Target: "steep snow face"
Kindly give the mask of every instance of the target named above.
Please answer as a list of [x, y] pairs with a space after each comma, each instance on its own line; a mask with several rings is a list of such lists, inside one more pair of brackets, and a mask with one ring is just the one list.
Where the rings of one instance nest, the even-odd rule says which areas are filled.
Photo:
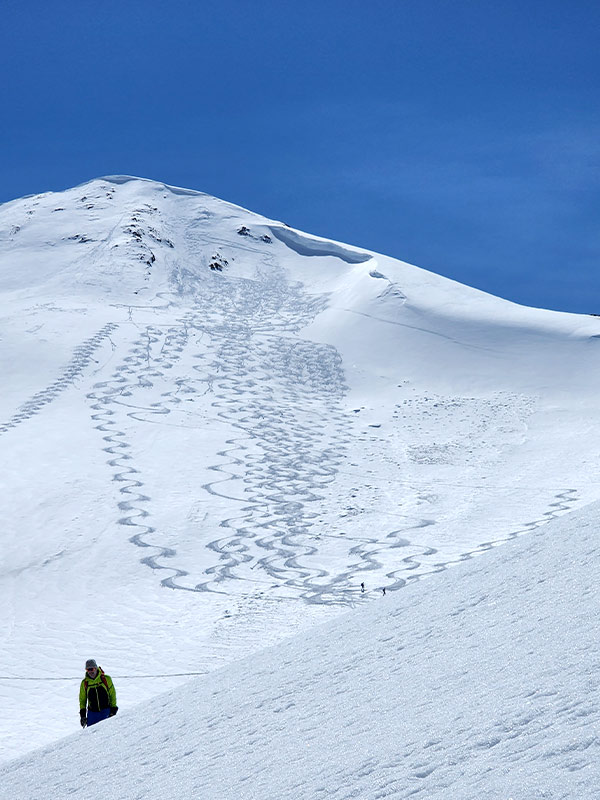
[[599, 319], [523, 308], [387, 257], [309, 235], [206, 195], [125, 176], [112, 176], [57, 194], [24, 198], [0, 207], [0, 362], [5, 388], [0, 397], [3, 544], [0, 577], [4, 671], [0, 684], [2, 757], [9, 757], [68, 733], [78, 721], [77, 685], [85, 658], [94, 657], [114, 676], [122, 710], [178, 684], [190, 673], [206, 672], [387, 590], [392, 590], [544, 524], [548, 519], [597, 498]]

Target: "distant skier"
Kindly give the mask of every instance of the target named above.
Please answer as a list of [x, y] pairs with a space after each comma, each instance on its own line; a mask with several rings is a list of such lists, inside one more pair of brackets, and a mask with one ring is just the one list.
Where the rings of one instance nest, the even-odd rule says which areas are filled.
[[386, 594], [386, 587], [382, 587], [382, 593], [384, 597]]
[[115, 687], [111, 678], [99, 667], [94, 659], [88, 659], [85, 666], [86, 676], [81, 683], [79, 697], [81, 727], [89, 726], [116, 714], [118, 710]]
[[361, 582], [361, 593], [364, 593], [365, 589], [365, 585], [364, 582]]

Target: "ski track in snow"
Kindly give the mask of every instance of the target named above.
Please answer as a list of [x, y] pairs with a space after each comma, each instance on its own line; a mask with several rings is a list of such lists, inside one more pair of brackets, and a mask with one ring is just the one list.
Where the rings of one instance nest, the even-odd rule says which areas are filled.
[[[0, 425], [3, 445], [18, 445], [8, 471], [18, 477], [20, 452], [35, 452], [36, 437], [49, 433], [48, 453], [52, 452], [54, 433], [70, 429], [70, 411], [84, 412], [94, 426], [78, 432], [95, 481], [93, 499], [82, 500], [68, 452], [64, 453], [67, 507], [52, 522], [58, 546], [6, 573], [8, 604], [33, 596], [32, 614], [7, 616], [10, 626], [7, 665], [15, 687], [3, 696], [7, 750], [33, 747], [78, 721], [63, 716], [72, 694], [48, 696], [46, 683], [25, 675], [35, 653], [59, 676], [72, 675], [69, 648], [92, 641], [75, 608], [87, 591], [58, 593], [52, 608], [52, 587], [68, 582], [56, 563], [75, 557], [83, 575], [103, 558], [105, 544], [70, 534], [63, 547], [60, 530], [93, 519], [127, 553], [115, 590], [128, 608], [113, 599], [114, 635], [100, 645], [128, 663], [119, 679], [131, 678], [130, 659], [144, 653], [154, 674], [189, 670], [210, 671], [378, 594], [395, 590], [475, 557], [541, 526], [579, 502], [586, 493], [584, 470], [555, 469], [540, 477], [541, 443], [555, 418], [543, 406], [532, 435], [526, 429], [541, 383], [503, 383], [455, 388], [414, 372], [415, 353], [380, 383], [376, 367], [353, 373], [353, 351], [333, 335], [340, 349], [301, 338], [307, 324], [316, 338], [331, 339], [327, 314], [343, 296], [345, 313], [365, 317], [368, 352], [357, 357], [359, 371], [379, 350], [392, 361], [407, 343], [435, 339], [439, 347], [453, 343], [455, 355], [480, 351], [483, 345], [415, 314], [428, 290], [408, 274], [392, 282], [370, 263], [373, 256], [267, 224], [276, 241], [254, 233], [242, 241], [233, 231], [241, 217], [216, 201], [167, 214], [135, 198], [122, 203], [107, 229], [101, 223], [116, 191], [102, 185], [97, 197], [71, 198], [62, 232], [68, 258], [40, 259], [40, 277], [49, 280], [40, 310], [70, 311], [46, 302], [55, 290], [77, 300], [77, 311], [88, 326], [73, 354], [44, 389], [19, 395], [28, 399]], [[360, 759], [353, 770], [339, 770], [332, 782], [314, 784], [317, 795], [354, 796], [358, 780], [372, 785], [383, 771], [409, 766], [411, 780], [422, 781], [444, 767], [448, 754], [432, 736], [423, 747], [398, 753], [395, 733], [388, 760]], [[362, 266], [381, 288], [375, 306], [366, 297], [354, 308], [349, 287], [362, 292]], [[8, 236], [34, 235], [35, 199]], [[472, 746], [480, 752], [494, 749], [503, 733], [486, 726]], [[347, 382], [360, 391], [366, 375], [375, 382], [361, 398], [362, 409], [349, 410]], [[409, 637], [420, 642], [435, 614], [424, 614]], [[384, 776], [373, 796], [396, 796], [398, 785]], [[377, 326], [403, 327], [403, 337], [382, 341]], [[230, 269], [209, 264], [219, 250], [241, 266]], [[275, 716], [282, 718], [291, 705], [274, 691]], [[33, 498], [37, 487], [23, 475], [20, 497]], [[27, 541], [29, 521], [20, 522], [16, 551]], [[141, 698], [124, 684], [123, 709]], [[403, 658], [391, 644], [384, 671]], [[352, 268], [343, 273], [338, 262], [300, 262], [311, 257], [340, 260]], [[10, 269], [8, 286], [21, 287], [21, 271]], [[42, 223], [55, 237], [60, 214]], [[370, 679], [368, 669], [356, 684], [359, 697]], [[133, 582], [139, 578], [148, 594], [134, 595]], [[160, 632], [173, 651], [160, 654]], [[347, 668], [329, 671], [337, 684]], [[407, 669], [404, 688], [419, 679]], [[192, 755], [185, 734], [184, 750], [175, 760]], [[257, 773], [264, 772], [263, 753], [257, 755]], [[397, 638], [408, 636], [404, 615]], [[14, 352], [19, 354], [18, 334], [11, 331]], [[411, 324], [395, 316], [401, 305]], [[347, 377], [340, 353], [349, 354]], [[299, 275], [306, 284], [290, 281], [286, 275]], [[174, 593], [152, 593], [160, 584]], [[91, 561], [76, 548], [90, 547]], [[434, 284], [433, 298], [446, 297]], [[379, 406], [378, 387], [387, 393]], [[21, 691], [17, 680], [33, 683]], [[450, 728], [442, 740], [454, 742]]]
[[[408, 581], [421, 579], [426, 575], [444, 571], [450, 567], [480, 555], [497, 546], [504, 544], [510, 540], [539, 528], [568, 510], [578, 499], [576, 489], [567, 489], [556, 494], [554, 503], [550, 503], [549, 509], [539, 518], [527, 523], [505, 536], [479, 544], [475, 549], [461, 554], [458, 558], [446, 561], [436, 562], [434, 558], [439, 551], [434, 547], [424, 548], [419, 559], [412, 555], [402, 559], [402, 568], [389, 573], [387, 577], [395, 579], [395, 583], [387, 589], [391, 591], [403, 587]], [[431, 568], [426, 572], [421, 571], [418, 575], [410, 576], [405, 574], [407, 570], [421, 569], [424, 564], [431, 564]], [[414, 543], [407, 540], [399, 539], [395, 547], [414, 547]], [[422, 527], [426, 527], [431, 523], [427, 520], [422, 520]], [[403, 529], [398, 530], [389, 535], [402, 533]]]
[[[314, 584], [314, 578], [327, 578], [327, 572], [307, 569], [301, 557], [318, 551], [306, 538], [317, 514], [309, 510], [309, 503], [321, 500], [319, 493], [335, 477], [347, 440], [345, 419], [338, 404], [345, 391], [341, 359], [334, 348], [305, 341], [295, 335], [322, 308], [323, 300], [303, 295], [299, 286], [291, 286], [272, 274], [254, 280], [233, 280], [217, 274], [195, 299], [196, 307], [173, 325], [146, 326], [110, 380], [96, 384], [90, 394], [94, 420], [105, 438], [115, 481], [122, 482], [119, 524], [137, 529], [130, 539], [135, 545], [155, 551], [141, 559], [148, 566], [171, 573], [161, 581], [165, 587], [197, 591], [224, 591], [223, 582], [240, 578], [235, 569], [253, 560], [266, 577], [256, 581], [294, 588], [309, 602], [318, 602], [338, 584], [349, 583], [349, 575], [333, 577], [330, 584]], [[170, 563], [176, 556], [175, 550], [155, 544], [157, 530], [146, 522], [149, 498], [143, 491], [143, 480], [130, 454], [131, 445], [120, 421], [123, 415], [139, 423], [149, 423], [183, 402], [193, 400], [193, 394], [209, 394], [216, 418], [228, 424], [239, 434], [227, 439], [227, 448], [217, 453], [221, 460], [210, 467], [217, 477], [201, 487], [208, 494], [241, 503], [240, 514], [220, 522], [227, 534], [208, 542], [208, 548], [218, 555], [218, 563], [207, 570], [203, 580], [187, 586], [180, 581], [189, 574]], [[161, 400], [142, 405], [139, 397], [162, 382], [186, 349], [194, 362], [191, 374], [160, 394]], [[211, 341], [206, 352], [189, 353], [191, 331]], [[245, 482], [244, 496], [229, 493], [232, 480]], [[334, 594], [337, 602], [344, 600], [344, 591], [354, 597], [356, 588], [343, 586]]]
[[[96, 383], [87, 395], [93, 412], [92, 417], [105, 442], [114, 481], [119, 485], [118, 524], [130, 531], [129, 541], [146, 552], [140, 562], [165, 574], [160, 583], [169, 589], [233, 594], [232, 581], [252, 586], [251, 598], [262, 588], [270, 599], [300, 597], [312, 604], [352, 604], [362, 596], [356, 587], [369, 571], [379, 571], [390, 559], [390, 550], [405, 550], [406, 554], [386, 576], [389, 591], [477, 555], [539, 526], [563, 512], [578, 498], [575, 488], [562, 490], [542, 516], [497, 539], [483, 542], [458, 557], [446, 561], [435, 546], [420, 544], [409, 535], [435, 523], [428, 518], [409, 518], [406, 525], [346, 539], [345, 565], [334, 573], [310, 564], [310, 556], [318, 556], [321, 537], [341, 540], [324, 532], [317, 521], [324, 491], [335, 480], [348, 448], [349, 424], [340, 402], [347, 392], [341, 357], [334, 347], [302, 339], [299, 334], [327, 305], [327, 295], [308, 295], [300, 284], [289, 283], [273, 257], [245, 242], [240, 252], [259, 256], [255, 279], [231, 277], [215, 270], [202, 279], [179, 260], [171, 271], [172, 292], [158, 292], [150, 302], [129, 307], [129, 323], [110, 322], [76, 348], [62, 374], [49, 386], [32, 396], [0, 429], [3, 434], [38, 413], [86, 370], [94, 353], [117, 328], [133, 327], [138, 334], [108, 380]], [[209, 468], [216, 476], [198, 488], [206, 494], [238, 505], [238, 512], [219, 521], [222, 536], [206, 539], [206, 549], [214, 554], [215, 562], [197, 576], [177, 565], [177, 549], [161, 544], [162, 533], [151, 521], [152, 501], [133, 453], [146, 425], [161, 421], [184, 404], [190, 415], [197, 397], [209, 397], [214, 418], [233, 431]], [[270, 229], [275, 236], [297, 252], [338, 257], [352, 264], [370, 260], [370, 255], [309, 241], [286, 230]], [[231, 242], [201, 234], [212, 213], [204, 209], [186, 224], [185, 237], [190, 252], [205, 253], [216, 246], [236, 248]], [[455, 442], [412, 445], [408, 450], [412, 462], [431, 464], [449, 462]], [[134, 211], [127, 232], [135, 222], [135, 248], [145, 245], [139, 215], [154, 211], [150, 206]], [[150, 312], [158, 318], [155, 324], [139, 324], [133, 316]], [[184, 366], [185, 376], [172, 377], [174, 366]], [[120, 351], [111, 339], [114, 359]]]
[[40, 411], [74, 383], [77, 378], [81, 376], [92, 360], [94, 352], [103, 344], [118, 327], [117, 323], [107, 323], [93, 336], [87, 339], [80, 345], [75, 348], [73, 357], [56, 380], [42, 390], [35, 393], [32, 397], [19, 407], [18, 411], [5, 422], [0, 424], [0, 434], [4, 433], [29, 419]]
[[114, 719], [0, 768], [7, 798], [61, 798], [77, 793], [109, 798], [219, 797], [228, 800], [331, 798], [338, 800], [396, 798], [452, 800], [524, 800], [593, 798], [597, 797], [600, 712], [595, 698], [598, 681], [594, 671], [598, 630], [592, 610], [597, 603], [597, 505], [552, 527], [555, 548], [535, 536], [487, 559], [463, 565], [459, 579], [443, 576], [425, 592], [422, 586], [288, 640], [275, 650], [264, 650], [157, 699], [134, 713], [121, 713]]
[[[160, 584], [175, 590], [232, 594], [232, 581], [251, 585], [253, 597], [262, 588], [270, 599], [300, 597], [309, 603], [349, 605], [361, 598], [358, 585], [368, 571], [380, 571], [394, 549], [408, 552], [386, 576], [389, 591], [480, 554], [499, 544], [542, 525], [565, 510], [578, 499], [576, 489], [559, 491], [546, 513], [498, 539], [483, 542], [456, 558], [444, 561], [436, 547], [412, 541], [409, 535], [435, 523], [426, 518], [407, 520], [407, 525], [346, 539], [345, 567], [334, 573], [308, 564], [311, 556], [318, 555], [321, 536], [340, 539], [323, 532], [316, 522], [324, 491], [335, 480], [348, 448], [349, 425], [340, 403], [347, 391], [341, 358], [334, 347], [302, 339], [298, 333], [327, 307], [327, 296], [307, 295], [301, 284], [290, 284], [272, 257], [244, 242], [243, 253], [257, 253], [260, 265], [254, 279], [234, 278], [215, 270], [199, 281], [196, 273], [178, 262], [171, 273], [172, 292], [158, 292], [150, 303], [129, 307], [129, 323], [110, 322], [76, 348], [72, 359], [54, 383], [32, 396], [0, 429], [1, 434], [32, 417], [83, 374], [94, 353], [117, 328], [133, 327], [138, 334], [108, 380], [96, 383], [87, 395], [93, 412], [92, 417], [106, 444], [104, 448], [120, 494], [118, 524], [129, 530], [131, 543], [147, 552], [140, 562], [165, 574]], [[152, 499], [144, 490], [144, 477], [133, 453], [145, 426], [160, 421], [184, 403], [188, 414], [193, 414], [195, 398], [209, 396], [214, 417], [234, 431], [209, 468], [216, 477], [198, 488], [207, 494], [239, 505], [239, 512], [220, 521], [223, 535], [206, 540], [206, 549], [215, 554], [215, 563], [196, 577], [177, 565], [177, 549], [161, 544], [161, 532], [151, 522]], [[201, 253], [220, 245], [235, 249], [231, 242], [202, 236], [202, 225], [212, 214], [204, 210], [187, 225], [184, 236], [192, 251]], [[445, 463], [452, 455], [453, 442], [412, 445], [408, 454], [415, 463]], [[133, 316], [150, 312], [158, 318], [155, 324], [139, 324]], [[185, 377], [171, 377], [174, 366], [187, 368]], [[353, 254], [350, 262], [368, 261], [370, 256]], [[290, 246], [286, 232], [271, 231]], [[114, 359], [120, 351], [111, 339]]]
[[[578, 498], [575, 488], [559, 491], [546, 513], [498, 539], [487, 541], [451, 560], [440, 559], [437, 548], [412, 542], [408, 535], [432, 524], [429, 519], [411, 520], [406, 527], [383, 530], [374, 537], [347, 540], [346, 568], [334, 573], [307, 565], [307, 558], [319, 553], [314, 528], [323, 491], [336, 477], [348, 445], [348, 421], [339, 404], [346, 391], [341, 357], [333, 347], [301, 339], [298, 334], [326, 305], [326, 298], [305, 295], [300, 285], [287, 283], [275, 264], [268, 267], [253, 280], [229, 277], [216, 271], [202, 284], [184, 269], [177, 272], [174, 296], [162, 296], [162, 312], [172, 312], [165, 324], [141, 325], [136, 339], [109, 381], [96, 383], [89, 395], [98, 429], [102, 432], [115, 482], [120, 483], [119, 524], [131, 530], [130, 541], [148, 552], [140, 562], [166, 574], [160, 584], [175, 590], [232, 594], [234, 581], [251, 586], [252, 596], [262, 588], [270, 599], [300, 597], [308, 603], [351, 605], [361, 598], [358, 586], [367, 571], [380, 570], [392, 550], [405, 548], [409, 552], [387, 576], [389, 591], [480, 554], [543, 524], [568, 509]], [[151, 497], [144, 492], [144, 478], [132, 455], [131, 422], [143, 427], [163, 420], [185, 402], [187, 414], [193, 413], [194, 398], [209, 396], [214, 415], [235, 431], [210, 467], [216, 478], [200, 487], [206, 494], [240, 504], [238, 514], [220, 520], [224, 535], [207, 540], [206, 548], [214, 553], [217, 561], [197, 577], [177, 565], [177, 549], [160, 544], [161, 532], [150, 522]], [[173, 319], [172, 311], [178, 307], [177, 297], [193, 298], [193, 309]], [[170, 372], [183, 361], [192, 364], [186, 377], [170, 378]], [[160, 400], [153, 399], [160, 384]]]

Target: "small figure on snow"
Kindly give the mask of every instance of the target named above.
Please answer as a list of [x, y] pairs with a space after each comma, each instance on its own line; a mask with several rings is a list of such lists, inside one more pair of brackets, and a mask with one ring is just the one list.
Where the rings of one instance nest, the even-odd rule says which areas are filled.
[[94, 659], [88, 659], [85, 666], [86, 676], [81, 683], [79, 697], [81, 727], [89, 726], [116, 714], [118, 710], [115, 687], [111, 678], [99, 667]]
[[382, 587], [382, 593], [384, 597], [386, 594], [386, 587]]
[[364, 582], [361, 582], [361, 591], [363, 594], [365, 590], [365, 586]]

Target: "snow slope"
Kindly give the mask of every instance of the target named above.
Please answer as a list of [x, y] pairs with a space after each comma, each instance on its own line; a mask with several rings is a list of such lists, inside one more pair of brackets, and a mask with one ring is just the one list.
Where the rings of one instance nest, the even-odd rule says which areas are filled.
[[133, 798], [202, 797], [211, 800], [248, 800], [270, 796], [279, 800], [379, 800], [383, 798], [423, 798], [427, 800], [518, 800], [596, 798], [600, 779], [600, 727], [598, 651], [600, 593], [596, 573], [600, 551], [596, 525], [600, 504], [595, 504], [430, 580], [419, 582], [315, 629], [192, 682], [138, 709], [0, 768], [3, 796], [11, 799], [83, 797], [121, 800]]
[[0, 476], [2, 647], [0, 757], [10, 759], [68, 734], [77, 723], [77, 688], [85, 658], [95, 657], [116, 679], [121, 717], [198, 673], [208, 673], [365, 602], [436, 572], [599, 499], [597, 474], [600, 320], [520, 307], [390, 258], [306, 234], [209, 196], [145, 180], [113, 175], [61, 193], [34, 196], [0, 206], [0, 362], [5, 390], [0, 394]]

